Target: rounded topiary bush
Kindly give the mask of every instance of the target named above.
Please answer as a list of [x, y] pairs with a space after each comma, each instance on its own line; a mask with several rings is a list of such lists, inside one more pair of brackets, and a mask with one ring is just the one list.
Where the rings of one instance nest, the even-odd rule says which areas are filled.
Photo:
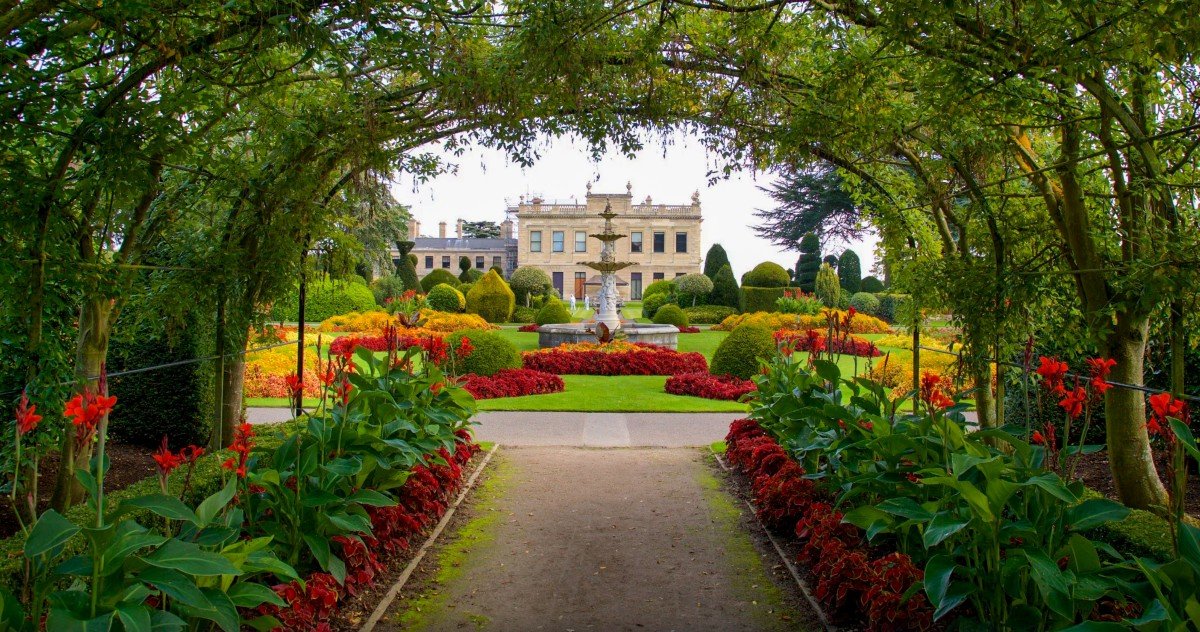
[[568, 310], [562, 302], [556, 299], [545, 302], [542, 308], [538, 311], [534, 322], [540, 325], [570, 323], [572, 319]]
[[676, 289], [675, 281], [662, 279], [653, 282], [644, 289], [643, 294], [643, 301], [650, 296], [658, 294], [663, 294], [670, 295], [674, 293]]
[[552, 287], [552, 280], [545, 271], [537, 267], [531, 266], [521, 266], [514, 271], [510, 277], [509, 283], [519, 305], [529, 305], [529, 297], [543, 293], [546, 289]]
[[861, 292], [876, 293], [884, 292], [885, 288], [883, 282], [874, 276], [869, 276], [862, 279], [860, 286]]
[[456, 288], [446, 283], [442, 283], [433, 287], [427, 295], [426, 300], [430, 307], [435, 310], [445, 312], [460, 312], [464, 309], [466, 304], [464, 295]]
[[758, 372], [758, 358], [769, 357], [775, 350], [775, 342], [771, 331], [767, 328], [755, 325], [745, 324], [737, 327], [720, 343], [714, 353], [709, 372], [714, 375], [730, 375], [748, 380]]
[[535, 322], [538, 314], [539, 310], [531, 307], [526, 307], [518, 305], [514, 309], [513, 314], [511, 318], [511, 322], [516, 323], [526, 324]]
[[657, 324], [667, 324], [674, 325], [678, 327], [689, 327], [689, 319], [683, 310], [678, 305], [672, 304], [665, 304], [657, 311], [653, 320]]
[[[309, 281], [306, 286], [305, 318], [306, 322], [319, 322], [334, 316], [348, 313], [352, 311], [363, 312], [374, 310], [378, 307], [372, 292], [366, 285], [341, 281]], [[299, 308], [298, 287], [287, 296], [275, 302], [270, 312], [269, 319], [273, 321], [297, 322]]]
[[672, 298], [669, 294], [661, 293], [657, 293], [643, 298], [642, 305], [642, 314], [644, 318], [653, 319], [658, 310], [663, 306], [671, 302]]
[[472, 373], [483, 376], [491, 376], [503, 369], [520, 368], [522, 364], [520, 353], [514, 344], [496, 332], [490, 331], [469, 330], [453, 333], [446, 339], [450, 349], [458, 349], [464, 336], [469, 340], [472, 350], [467, 356], [456, 360], [458, 374]]
[[494, 270], [490, 270], [486, 275], [472, 286], [466, 297], [466, 309], [468, 313], [478, 314], [490, 323], [504, 323], [509, 321], [515, 306], [515, 295], [506, 282]]
[[787, 270], [778, 264], [769, 261], [760, 263], [743, 277], [743, 285], [747, 286], [764, 288], [787, 287], [791, 280]]
[[873, 316], [877, 316], [880, 308], [880, 300], [873, 294], [866, 292], [859, 292], [852, 295], [849, 302], [851, 307], [860, 312]]
[[420, 283], [423, 292], [427, 294], [438, 284], [447, 284], [457, 288], [461, 283], [457, 277], [447, 269], [438, 268], [432, 271], [421, 279]]
[[676, 280], [677, 293], [680, 297], [680, 303], [692, 306], [704, 303], [714, 288], [714, 282], [703, 274], [696, 273], [684, 275]]

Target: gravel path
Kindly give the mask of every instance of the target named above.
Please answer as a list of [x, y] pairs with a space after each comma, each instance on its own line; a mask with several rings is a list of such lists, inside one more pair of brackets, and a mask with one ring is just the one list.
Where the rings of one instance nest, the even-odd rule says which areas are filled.
[[497, 456], [496, 477], [446, 538], [432, 564], [455, 565], [459, 559], [462, 565], [449, 571], [428, 568], [406, 588], [379, 629], [476, 630], [816, 630], [813, 617], [797, 611], [800, 598], [778, 575], [777, 558], [763, 557], [748, 529], [741, 502], [725, 493], [701, 449], [596, 449], [553, 447], [503, 448]]

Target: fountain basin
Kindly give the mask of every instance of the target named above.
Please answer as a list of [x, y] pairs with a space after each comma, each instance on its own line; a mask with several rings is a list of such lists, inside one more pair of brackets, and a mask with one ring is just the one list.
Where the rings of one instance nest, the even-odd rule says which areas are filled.
[[[555, 347], [566, 343], [597, 342], [597, 336], [594, 323], [570, 323], [568, 324], [551, 324], [540, 326], [538, 330], [539, 348]], [[623, 333], [625, 342], [654, 344], [672, 349], [677, 349], [679, 330], [674, 325], [664, 324], [649, 324], [628, 322], [622, 324], [619, 331]]]

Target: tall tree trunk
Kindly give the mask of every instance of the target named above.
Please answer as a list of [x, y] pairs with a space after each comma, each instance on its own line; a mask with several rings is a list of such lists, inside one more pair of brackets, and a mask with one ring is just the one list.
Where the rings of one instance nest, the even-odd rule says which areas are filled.
[[997, 426], [997, 402], [993, 392], [990, 363], [984, 362], [980, 365], [971, 367], [971, 376], [976, 385], [975, 393], [976, 401], [976, 409], [980, 428], [993, 428]]
[[[1146, 418], [1144, 394], [1138, 391], [1124, 388], [1111, 388], [1105, 395], [1106, 428], [1109, 460], [1119, 499], [1128, 506], [1148, 510], [1167, 505], [1166, 491], [1159, 478], [1154, 464], [1148, 435], [1145, 425]], [[1144, 360], [1149, 323], [1148, 317], [1123, 317], [1119, 313], [1116, 330], [1108, 339], [1108, 356], [1117, 362], [1110, 375], [1114, 381], [1139, 385], [1143, 383]]]
[[[80, 314], [76, 362], [76, 375], [82, 384], [94, 388], [93, 377], [99, 375], [106, 358], [109, 344], [114, 303], [111, 299], [100, 297], [84, 299]], [[76, 468], [87, 468], [92, 452], [90, 444], [76, 451], [76, 434], [74, 425], [66, 424], [64, 428], [56, 483], [51, 502], [52, 507], [61, 512], [82, 499], [84, 490], [75, 478]], [[100, 420], [97, 433], [107, 432], [108, 416]]]

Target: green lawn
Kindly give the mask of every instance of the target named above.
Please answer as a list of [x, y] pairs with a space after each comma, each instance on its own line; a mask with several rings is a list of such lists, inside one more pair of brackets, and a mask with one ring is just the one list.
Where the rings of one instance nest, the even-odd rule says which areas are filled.
[[700, 352], [711, 362], [713, 354], [719, 344], [725, 337], [729, 333], [721, 331], [709, 331], [704, 325], [699, 333], [689, 334], [680, 334], [678, 337], [678, 350], [684, 352]]
[[604, 376], [564, 375], [565, 390], [561, 393], [483, 400], [478, 402], [480, 410], [529, 411], [630, 412], [744, 412], [748, 410], [747, 405], [736, 402], [667, 394], [664, 390], [666, 376]]

